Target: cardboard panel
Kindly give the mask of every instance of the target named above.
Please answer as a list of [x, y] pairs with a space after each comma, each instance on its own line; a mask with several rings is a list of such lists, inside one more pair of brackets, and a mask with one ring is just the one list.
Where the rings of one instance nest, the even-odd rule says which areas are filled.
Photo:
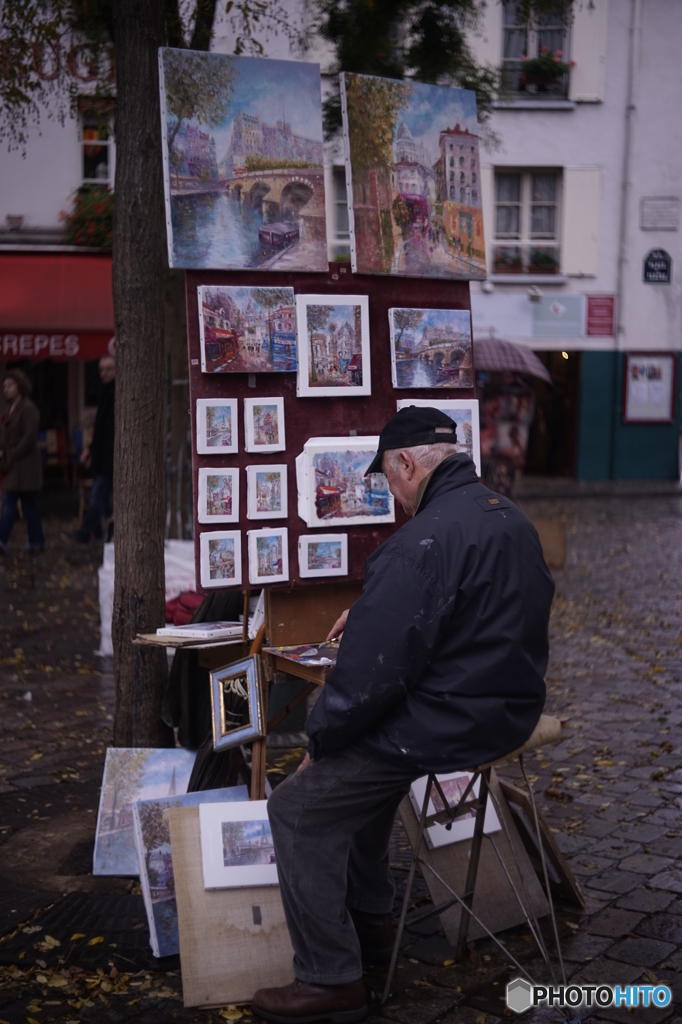
[[[314, 588], [325, 583], [323, 579], [300, 579], [298, 572], [297, 544], [300, 533], [313, 533], [297, 515], [295, 459], [311, 436], [376, 435], [395, 412], [397, 398], [475, 397], [473, 389], [396, 389], [392, 388], [388, 309], [395, 306], [470, 309], [469, 283], [461, 282], [352, 275], [349, 264], [330, 264], [328, 274], [304, 274], [261, 272], [186, 271], [186, 283], [193, 474], [197, 589], [201, 591], [199, 576], [199, 533], [215, 529], [198, 524], [196, 512], [197, 479], [199, 467], [238, 466], [241, 473], [239, 522], [226, 528], [242, 530], [243, 580], [248, 580], [246, 531], [265, 524], [246, 519], [246, 465], [285, 463], [288, 467], [288, 518], [270, 521], [273, 526], [288, 526], [290, 583], [275, 585], [287, 590], [293, 585]], [[368, 294], [369, 304], [372, 396], [341, 398], [296, 398], [296, 373], [259, 373], [250, 377], [255, 386], [249, 387], [249, 374], [228, 373], [204, 374], [201, 370], [197, 289], [199, 285], [265, 286], [292, 287], [296, 294], [323, 294], [333, 296]], [[232, 455], [198, 455], [196, 451], [196, 402], [198, 398], [238, 398], [240, 452]], [[273, 454], [246, 453], [244, 449], [244, 398], [284, 397], [286, 441], [286, 451]], [[346, 532], [349, 536], [349, 581], [363, 580], [365, 558], [406, 521], [403, 511], [397, 507], [395, 525], [345, 527], [332, 521], [325, 532]]]
[[203, 886], [198, 807], [170, 809], [168, 815], [176, 890], [184, 1003], [186, 1007], [249, 1002], [258, 988], [284, 986], [294, 980], [292, 961], [293, 954], [278, 886], [272, 886], [206, 891]]
[[[512, 927], [525, 923], [526, 919], [493, 846], [493, 840], [525, 905], [530, 901], [538, 918], [549, 913], [549, 907], [524, 846], [518, 834], [494, 770], [491, 774], [491, 789], [496, 798], [495, 808], [507, 827], [490, 835], [484, 835], [472, 909], [492, 933], [496, 934]], [[424, 840], [421, 849], [421, 858], [433, 867], [456, 893], [463, 894], [465, 887], [471, 840], [467, 840], [429, 851]], [[456, 946], [462, 908], [456, 904], [439, 916], [451, 945]], [[418, 829], [418, 821], [408, 795], [402, 801], [399, 808], [401, 819], [414, 849]], [[435, 906], [453, 897], [426, 867], [421, 870]], [[474, 940], [487, 934], [472, 918], [468, 938]], [[507, 837], [507, 829], [512, 842]]]

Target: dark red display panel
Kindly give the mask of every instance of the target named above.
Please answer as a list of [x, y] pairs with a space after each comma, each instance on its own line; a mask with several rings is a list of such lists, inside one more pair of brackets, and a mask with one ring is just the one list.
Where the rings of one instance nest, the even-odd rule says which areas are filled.
[[[377, 435], [395, 411], [398, 398], [472, 398], [474, 389], [396, 389], [392, 386], [388, 310], [393, 307], [470, 309], [469, 283], [356, 275], [350, 272], [350, 265], [332, 263], [327, 274], [196, 271], [186, 271], [190, 398], [191, 404], [195, 547], [197, 588], [200, 592], [199, 534], [206, 531], [242, 530], [242, 589], [249, 589], [247, 530], [287, 526], [289, 546], [289, 582], [274, 585], [281, 588], [322, 584], [346, 580], [363, 580], [365, 559], [406, 520], [402, 508], [396, 506], [396, 524], [345, 527], [333, 521], [324, 529], [309, 529], [297, 514], [295, 459], [311, 436]], [[296, 373], [256, 373], [256, 388], [250, 388], [248, 373], [201, 373], [201, 364], [197, 289], [200, 285], [225, 286], [293, 287], [295, 294], [369, 295], [372, 395], [343, 398], [296, 398]], [[240, 471], [240, 522], [211, 526], [198, 523], [196, 498], [199, 467], [236, 466]], [[199, 455], [196, 451], [196, 400], [200, 398], [238, 398], [239, 452], [231, 455]], [[298, 535], [341, 531], [349, 535], [349, 572], [348, 577], [301, 579], [298, 573]], [[246, 516], [247, 502], [246, 466], [273, 463], [288, 465], [288, 515], [286, 519], [248, 520]], [[267, 454], [247, 453], [244, 449], [244, 398], [284, 397], [286, 450]]]

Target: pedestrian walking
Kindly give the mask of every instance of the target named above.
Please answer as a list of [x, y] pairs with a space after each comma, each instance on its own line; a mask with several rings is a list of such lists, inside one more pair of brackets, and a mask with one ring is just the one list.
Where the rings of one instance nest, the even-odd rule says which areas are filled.
[[[83, 544], [89, 544], [92, 539], [99, 541], [103, 540], [102, 517], [112, 515], [114, 442], [115, 388], [115, 361], [113, 356], [103, 356], [99, 363], [99, 373], [102, 385], [97, 411], [92, 441], [89, 447], [81, 453], [80, 463], [90, 469], [93, 481], [86, 510], [80, 527], [71, 539]], [[114, 524], [110, 524], [108, 539], [112, 538]]]
[[31, 390], [31, 381], [20, 369], [13, 369], [6, 374], [3, 383], [3, 391], [8, 407], [0, 420], [0, 469], [2, 473], [4, 493], [0, 526], [0, 554], [4, 554], [17, 515], [19, 500], [28, 531], [27, 551], [36, 552], [45, 550], [45, 539], [36, 495], [42, 489], [42, 462], [37, 443], [40, 417], [38, 408], [28, 396]]

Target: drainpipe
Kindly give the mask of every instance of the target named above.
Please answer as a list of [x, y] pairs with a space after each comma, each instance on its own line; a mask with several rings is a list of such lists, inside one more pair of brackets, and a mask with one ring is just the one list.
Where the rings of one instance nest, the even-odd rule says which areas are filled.
[[616, 432], [620, 418], [620, 394], [618, 390], [618, 375], [619, 361], [618, 356], [622, 349], [621, 342], [625, 334], [625, 323], [623, 310], [625, 273], [629, 260], [629, 203], [632, 184], [631, 177], [634, 125], [636, 110], [640, 38], [641, 34], [641, 0], [631, 0], [626, 104], [625, 109], [624, 142], [621, 176], [621, 191], [618, 264], [617, 269], [616, 302], [617, 323], [612, 381], [613, 395], [613, 408], [612, 433], [610, 451], [610, 478], [614, 479], [615, 467], [615, 448]]

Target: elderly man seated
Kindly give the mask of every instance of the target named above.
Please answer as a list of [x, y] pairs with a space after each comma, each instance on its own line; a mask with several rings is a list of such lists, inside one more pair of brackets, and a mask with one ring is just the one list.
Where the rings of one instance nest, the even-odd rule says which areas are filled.
[[284, 908], [294, 950], [294, 982], [286, 987], [258, 990], [252, 1008], [261, 1019], [282, 1024], [322, 1021], [344, 1024], [363, 1020], [368, 1012], [362, 977], [362, 959], [390, 960], [394, 936], [391, 914], [395, 889], [389, 867], [388, 846], [397, 808], [413, 780], [429, 772], [445, 773], [492, 761], [524, 744], [538, 722], [545, 699], [544, 674], [548, 658], [548, 621], [554, 588], [534, 527], [517, 507], [479, 482], [472, 460], [457, 451], [456, 425], [439, 409], [411, 407], [401, 410], [381, 431], [379, 452], [367, 472], [385, 472], [391, 491], [412, 518], [368, 558], [362, 596], [336, 623], [330, 635], [344, 633], [336, 664], [306, 724], [310, 745], [300, 769], [273, 792], [268, 804]]

